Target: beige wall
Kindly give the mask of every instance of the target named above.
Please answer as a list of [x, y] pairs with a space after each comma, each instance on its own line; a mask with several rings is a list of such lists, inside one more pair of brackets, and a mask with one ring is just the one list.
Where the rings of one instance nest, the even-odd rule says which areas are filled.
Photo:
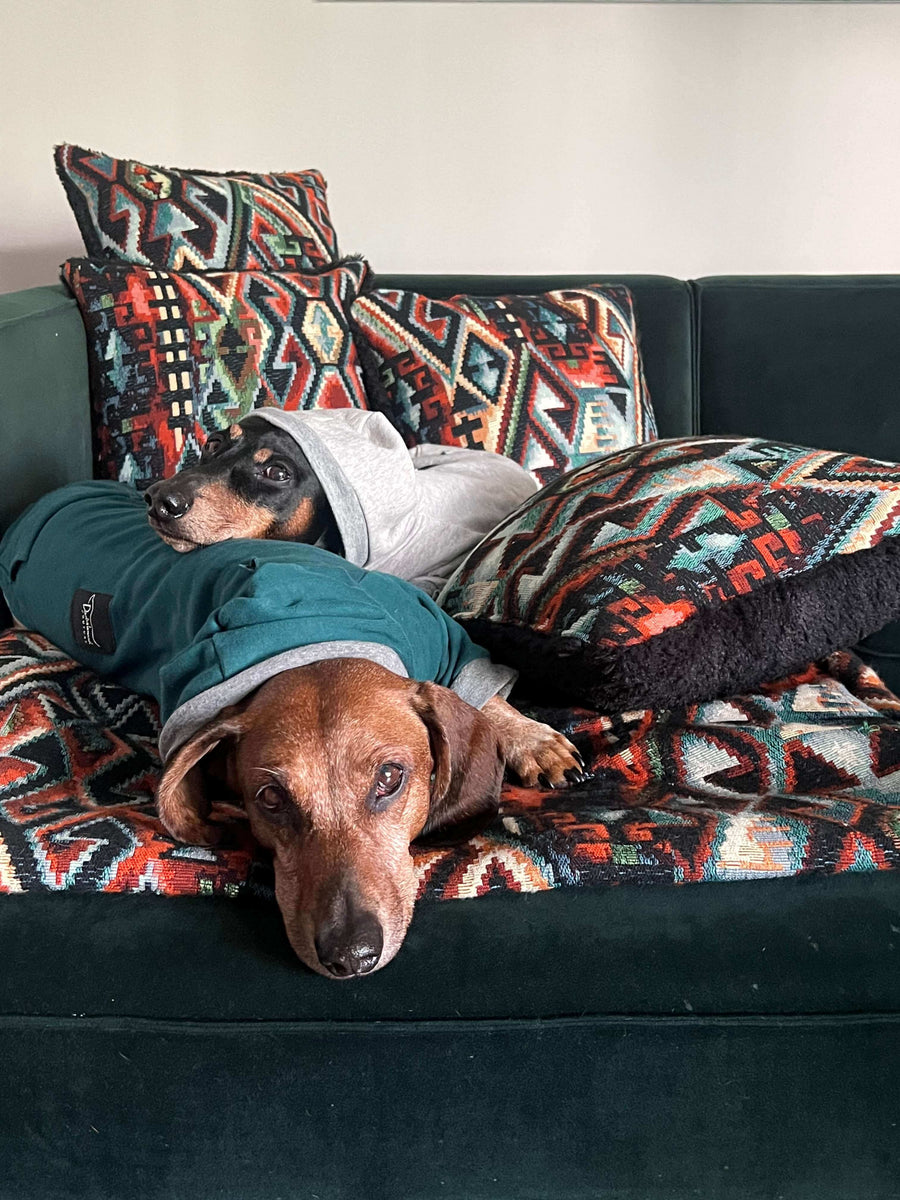
[[290, 0], [0, 0], [2, 151], [0, 190], [0, 291], [54, 280], [58, 262], [81, 246], [51, 163], [50, 146], [61, 139], [169, 165], [262, 169], [319, 166], [329, 180], [332, 212], [344, 250], [362, 250], [380, 271], [657, 272], [685, 276], [732, 272], [900, 272], [900, 5], [693, 5], [338, 3]]

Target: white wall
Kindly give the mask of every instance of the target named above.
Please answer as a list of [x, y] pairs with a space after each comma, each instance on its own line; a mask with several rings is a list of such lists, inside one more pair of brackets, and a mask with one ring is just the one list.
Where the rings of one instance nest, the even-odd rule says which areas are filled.
[[0, 291], [52, 281], [62, 258], [81, 250], [76, 228], [51, 165], [51, 145], [60, 139], [161, 164], [229, 169], [322, 168], [329, 182], [331, 207], [343, 249], [364, 251], [378, 271], [659, 272], [683, 277], [728, 272], [900, 272], [900, 5], [681, 5], [374, 3], [319, 3], [307, 0], [0, 0], [2, 160], [0, 187]]

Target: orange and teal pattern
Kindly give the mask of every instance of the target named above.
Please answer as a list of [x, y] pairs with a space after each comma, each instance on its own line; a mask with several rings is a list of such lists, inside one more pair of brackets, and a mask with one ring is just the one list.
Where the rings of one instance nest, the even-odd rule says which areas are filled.
[[326, 265], [338, 258], [337, 240], [327, 205], [325, 180], [318, 170], [263, 174], [172, 169], [119, 158], [65, 143], [54, 149], [55, 166], [90, 256], [176, 271], [237, 270], [272, 270], [309, 271]]
[[631, 294], [626, 287], [593, 285], [533, 295], [490, 297], [458, 296], [438, 301], [411, 291], [373, 289], [356, 300], [351, 312], [362, 351], [367, 355], [372, 406], [381, 408], [410, 444], [430, 442], [491, 450], [515, 459], [542, 485], [604, 453], [656, 437], [656, 426], [643, 372]]
[[265, 405], [293, 409], [368, 407], [361, 370], [346, 313], [366, 278], [367, 264], [361, 259], [349, 260], [319, 273], [245, 271], [181, 273], [86, 259], [70, 259], [63, 267], [63, 277], [79, 304], [87, 336], [96, 477], [117, 479], [141, 488], [197, 461], [206, 437]]
[[[547, 793], [506, 785], [499, 818], [479, 836], [455, 848], [414, 849], [422, 898], [440, 900], [475, 897], [497, 889], [524, 892], [625, 883], [674, 884], [891, 869], [900, 867], [900, 702], [860, 660], [845, 651], [753, 695], [662, 712], [633, 712], [606, 718], [586, 710], [538, 709], [531, 712], [568, 733], [593, 771], [593, 778], [582, 786]], [[234, 825], [226, 844], [212, 848], [181, 845], [165, 833], [152, 802], [159, 768], [155, 703], [99, 678], [34, 633], [13, 629], [0, 636], [0, 892], [145, 892], [166, 895], [272, 895], [272, 867], [242, 824]]]
[[519, 507], [472, 551], [445, 588], [440, 603], [464, 624], [475, 622], [479, 637], [489, 625], [519, 627], [565, 641], [603, 647], [625, 647], [645, 642], [706, 612], [781, 580], [812, 570], [836, 556], [867, 550], [900, 533], [900, 465], [842, 453], [805, 448], [769, 440], [707, 436], [659, 441], [606, 456], [561, 478]]

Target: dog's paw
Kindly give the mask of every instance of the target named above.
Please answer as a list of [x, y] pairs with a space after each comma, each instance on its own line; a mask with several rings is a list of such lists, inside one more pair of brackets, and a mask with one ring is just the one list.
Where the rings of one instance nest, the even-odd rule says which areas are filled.
[[565, 736], [545, 724], [529, 720], [527, 729], [523, 727], [506, 747], [506, 763], [519, 778], [523, 785], [530, 788], [542, 786], [561, 787], [570, 782], [581, 782], [585, 777], [583, 762], [577, 750]]

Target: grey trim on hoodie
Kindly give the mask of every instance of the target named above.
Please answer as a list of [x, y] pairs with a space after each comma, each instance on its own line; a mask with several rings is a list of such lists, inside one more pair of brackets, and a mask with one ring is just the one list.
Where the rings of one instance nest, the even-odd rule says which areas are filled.
[[[318, 643], [283, 652], [250, 667], [203, 691], [176, 709], [165, 723], [159, 738], [160, 754], [165, 762], [191, 737], [224, 709], [244, 699], [270, 679], [286, 671], [320, 661], [341, 658], [361, 658], [378, 663], [401, 677], [408, 677], [408, 673], [399, 655], [390, 647], [375, 643], [348, 641]], [[479, 709], [496, 694], [506, 699], [517, 676], [517, 671], [486, 659], [468, 662], [453, 679], [452, 690], [463, 700]]]
[[497, 694], [505, 700], [508, 696], [518, 675], [517, 671], [502, 664], [495, 663], [489, 659], [479, 659], [467, 663], [453, 680], [452, 690], [464, 700], [479, 710]]
[[[399, 655], [388, 646], [354, 641], [326, 642], [304, 646], [275, 655], [248, 668], [205, 690], [175, 709], [163, 727], [159, 740], [160, 753], [164, 762], [191, 737], [224, 709], [244, 699], [270, 679], [286, 671], [320, 661], [341, 658], [362, 658], [378, 663], [398, 675], [407, 677], [407, 671]], [[465, 673], [465, 668], [457, 676], [458, 681]]]

